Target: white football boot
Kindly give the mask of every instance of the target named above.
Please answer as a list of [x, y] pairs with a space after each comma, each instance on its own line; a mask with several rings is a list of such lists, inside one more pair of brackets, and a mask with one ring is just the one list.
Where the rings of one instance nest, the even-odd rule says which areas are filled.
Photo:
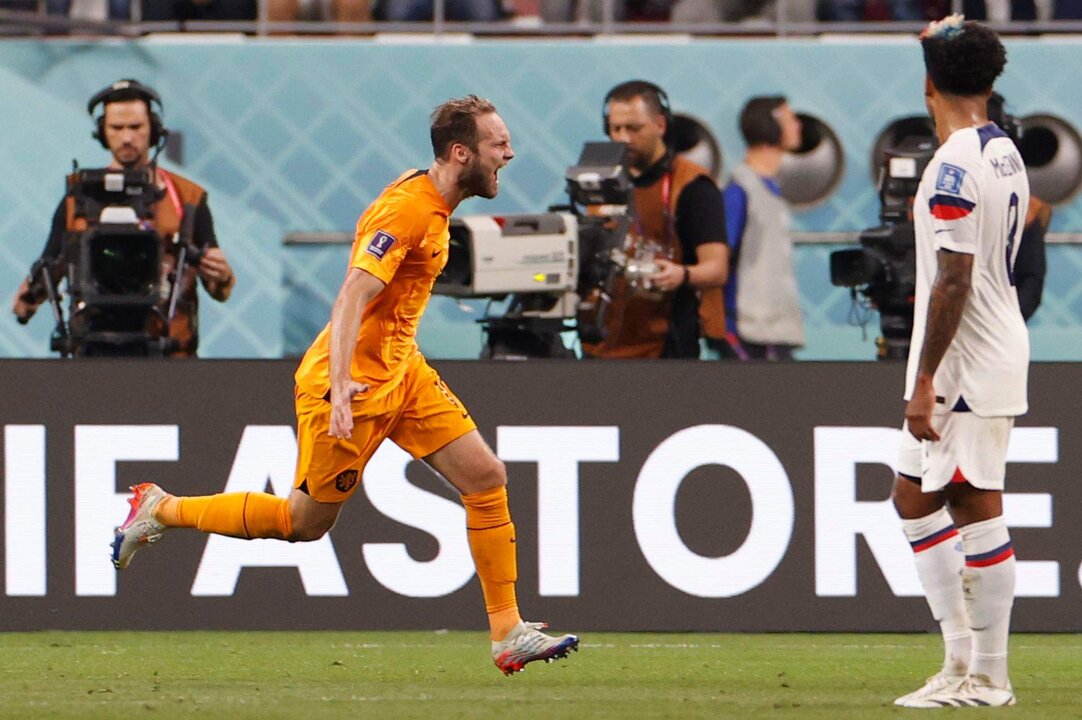
[[503, 640], [492, 642], [492, 655], [494, 663], [506, 676], [522, 670], [526, 664], [539, 660], [550, 662], [567, 657], [571, 651], [578, 651], [579, 639], [576, 635], [569, 634], [557, 637], [550, 636], [539, 631], [547, 624], [520, 621]]
[[914, 700], [905, 707], [928, 708], [957, 707], [995, 707], [1016, 705], [1016, 700], [1009, 681], [1003, 686], [996, 686], [987, 675], [968, 675], [956, 689], [943, 691], [928, 696], [920, 700]]
[[130, 487], [133, 495], [128, 501], [131, 507], [130, 513], [124, 523], [115, 529], [111, 555], [114, 566], [117, 570], [126, 568], [137, 550], [160, 539], [167, 528], [155, 519], [153, 511], [166, 494], [160, 487], [151, 483], [144, 483]]
[[965, 679], [964, 675], [949, 674], [945, 669], [927, 679], [923, 686], [912, 692], [897, 698], [894, 702], [895, 706], [908, 707], [913, 707], [910, 703], [914, 701], [921, 701], [930, 696], [941, 692], [957, 690]]

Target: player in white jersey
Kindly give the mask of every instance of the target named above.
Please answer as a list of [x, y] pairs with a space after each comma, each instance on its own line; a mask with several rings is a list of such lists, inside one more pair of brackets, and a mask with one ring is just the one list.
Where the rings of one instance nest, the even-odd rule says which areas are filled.
[[941, 145], [924, 172], [914, 203], [917, 272], [913, 333], [906, 379], [906, 414], [893, 495], [933, 617], [940, 622], [945, 644], [945, 664], [921, 688], [894, 701], [905, 707], [998, 706], [1016, 703], [1007, 670], [1008, 629], [1015, 585], [1015, 562], [1011, 541], [1001, 513], [1008, 439], [1015, 417], [1027, 410], [1028, 337], [1013, 284], [1013, 267], [1030, 196], [1026, 172], [1016, 146], [987, 116], [987, 101], [1006, 62], [1006, 51], [993, 30], [955, 15], [930, 26], [921, 36], [926, 69], [925, 97]]

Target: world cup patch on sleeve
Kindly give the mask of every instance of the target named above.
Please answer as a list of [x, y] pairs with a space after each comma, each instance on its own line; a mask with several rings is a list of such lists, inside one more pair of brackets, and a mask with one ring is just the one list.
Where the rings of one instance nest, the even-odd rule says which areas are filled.
[[384, 258], [385, 254], [389, 251], [396, 241], [395, 237], [382, 230], [376, 232], [367, 245], [366, 252], [380, 260]]
[[942, 191], [953, 194], [960, 194], [964, 178], [966, 174], [964, 170], [956, 166], [950, 164], [944, 163], [940, 169], [936, 183], [936, 190]]

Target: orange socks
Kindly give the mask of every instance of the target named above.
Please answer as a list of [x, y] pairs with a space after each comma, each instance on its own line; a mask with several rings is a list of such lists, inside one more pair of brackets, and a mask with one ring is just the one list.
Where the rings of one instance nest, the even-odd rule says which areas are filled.
[[476, 570], [481, 583], [490, 623], [490, 632], [492, 640], [502, 640], [521, 619], [518, 609], [514, 584], [517, 579], [515, 529], [510, 516], [505, 485], [492, 489], [460, 496], [466, 510], [467, 535]]
[[287, 500], [267, 493], [244, 492], [194, 497], [180, 497], [168, 496], [162, 499], [154, 512], [156, 519], [168, 527], [181, 527], [196, 528], [205, 532], [246, 539], [259, 538], [288, 539], [292, 536], [293, 528]]
[[[520, 620], [515, 591], [517, 576], [515, 529], [510, 516], [506, 488], [500, 487], [461, 496], [466, 512], [468, 542], [482, 587], [493, 640], [502, 640]], [[167, 496], [160, 501], [154, 512], [156, 519], [168, 527], [190, 527], [206, 532], [247, 539], [256, 538], [289, 539], [294, 533], [287, 500], [267, 493], [244, 492], [194, 497]]]

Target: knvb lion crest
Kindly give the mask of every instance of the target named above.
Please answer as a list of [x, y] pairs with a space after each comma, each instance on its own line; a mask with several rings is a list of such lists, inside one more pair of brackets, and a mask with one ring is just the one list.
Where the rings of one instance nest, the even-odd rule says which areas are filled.
[[356, 484], [358, 477], [358, 471], [355, 469], [348, 469], [338, 474], [335, 479], [335, 486], [338, 491], [344, 493], [352, 489]]

